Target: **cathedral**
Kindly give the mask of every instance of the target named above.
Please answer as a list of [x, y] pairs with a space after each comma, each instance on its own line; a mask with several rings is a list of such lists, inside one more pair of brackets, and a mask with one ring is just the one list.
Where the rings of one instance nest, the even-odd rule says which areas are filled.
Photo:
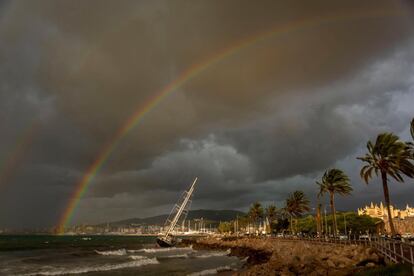
[[[376, 203], [375, 205], [371, 202], [370, 206], [366, 206], [363, 208], [358, 208], [357, 213], [358, 211], [358, 215], [368, 215], [375, 218], [379, 218], [385, 221], [387, 220], [388, 216], [387, 208], [384, 206], [382, 202], [381, 202], [379, 206]], [[410, 217], [414, 217], [414, 208], [409, 206], [408, 204], [407, 204], [405, 209], [403, 210], [398, 209], [391, 205], [390, 208], [392, 217], [395, 218], [404, 219]]]

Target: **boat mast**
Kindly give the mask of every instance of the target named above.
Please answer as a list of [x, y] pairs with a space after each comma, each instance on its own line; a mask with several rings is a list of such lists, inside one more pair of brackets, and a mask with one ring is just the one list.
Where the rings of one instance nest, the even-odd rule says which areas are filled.
[[196, 177], [193, 182], [190, 188], [187, 192], [186, 196], [183, 202], [179, 208], [167, 231], [165, 235], [165, 237], [168, 237], [169, 233], [172, 232], [176, 225], [189, 200], [194, 190], [194, 187], [198, 178]]

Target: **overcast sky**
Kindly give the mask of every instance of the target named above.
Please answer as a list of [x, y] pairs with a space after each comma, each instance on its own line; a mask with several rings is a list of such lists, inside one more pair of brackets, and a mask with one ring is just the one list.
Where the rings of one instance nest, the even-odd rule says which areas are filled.
[[[352, 197], [338, 198], [337, 210], [354, 210], [372, 201], [379, 202], [382, 198], [382, 188], [376, 179], [366, 186], [359, 177], [360, 162], [355, 158], [364, 153], [366, 142], [381, 132], [392, 131], [405, 140], [409, 140], [409, 122], [414, 114], [414, 7], [407, 1], [215, 1], [93, 1], [0, 1], [0, 227], [49, 227], [57, 223], [76, 185], [102, 148], [138, 107], [188, 68], [243, 40], [269, 30], [303, 21], [331, 18], [328, 22], [306, 26], [262, 40], [229, 56], [205, 70], [175, 91], [147, 114], [144, 120], [123, 139], [95, 178], [76, 210], [73, 223], [94, 223], [166, 213], [195, 176], [200, 177], [192, 208], [245, 210], [252, 202], [275, 203], [281, 208], [288, 193], [298, 189], [303, 190], [314, 204], [316, 197], [316, 182], [327, 168], [340, 168], [350, 176], [354, 190]], [[397, 205], [413, 204], [414, 180], [407, 180], [405, 184], [390, 182], [391, 201]]]

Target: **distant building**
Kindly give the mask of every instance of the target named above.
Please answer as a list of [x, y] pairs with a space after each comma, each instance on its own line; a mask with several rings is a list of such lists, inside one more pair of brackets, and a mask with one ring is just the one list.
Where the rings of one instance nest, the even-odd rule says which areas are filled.
[[[362, 208], [358, 208], [357, 213], [358, 211], [358, 215], [366, 215], [386, 221], [388, 220], [388, 215], [387, 208], [383, 205], [382, 201], [379, 206], [376, 203], [375, 205], [371, 202], [370, 206], [366, 206]], [[393, 206], [390, 206], [392, 218], [398, 218], [402, 220], [409, 218], [414, 217], [414, 208], [409, 206], [408, 203], [403, 211]]]

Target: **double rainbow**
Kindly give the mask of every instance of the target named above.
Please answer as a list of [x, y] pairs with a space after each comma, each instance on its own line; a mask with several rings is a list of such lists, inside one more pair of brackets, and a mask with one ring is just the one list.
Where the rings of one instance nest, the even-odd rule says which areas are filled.
[[16, 141], [16, 142], [12, 149], [5, 159], [3, 164], [0, 164], [0, 188], [4, 187], [10, 179], [15, 172], [24, 157], [27, 150], [31, 145], [40, 125], [38, 121], [33, 121], [22, 133]]
[[74, 193], [71, 196], [57, 226], [58, 233], [63, 233], [65, 228], [70, 222], [76, 208], [80, 200], [87, 190], [91, 182], [124, 137], [136, 126], [140, 123], [147, 114], [169, 95], [180, 87], [192, 80], [193, 78], [212, 66], [242, 50], [273, 37], [305, 29], [339, 21], [345, 21], [374, 18], [404, 16], [402, 12], [377, 11], [368, 13], [328, 16], [296, 21], [255, 35], [242, 40], [234, 44], [190, 67], [179, 75], [177, 78], [157, 92], [142, 105], [138, 106], [136, 110], [118, 130], [109, 142], [101, 150], [94, 162], [88, 168], [82, 178], [76, 186]]

